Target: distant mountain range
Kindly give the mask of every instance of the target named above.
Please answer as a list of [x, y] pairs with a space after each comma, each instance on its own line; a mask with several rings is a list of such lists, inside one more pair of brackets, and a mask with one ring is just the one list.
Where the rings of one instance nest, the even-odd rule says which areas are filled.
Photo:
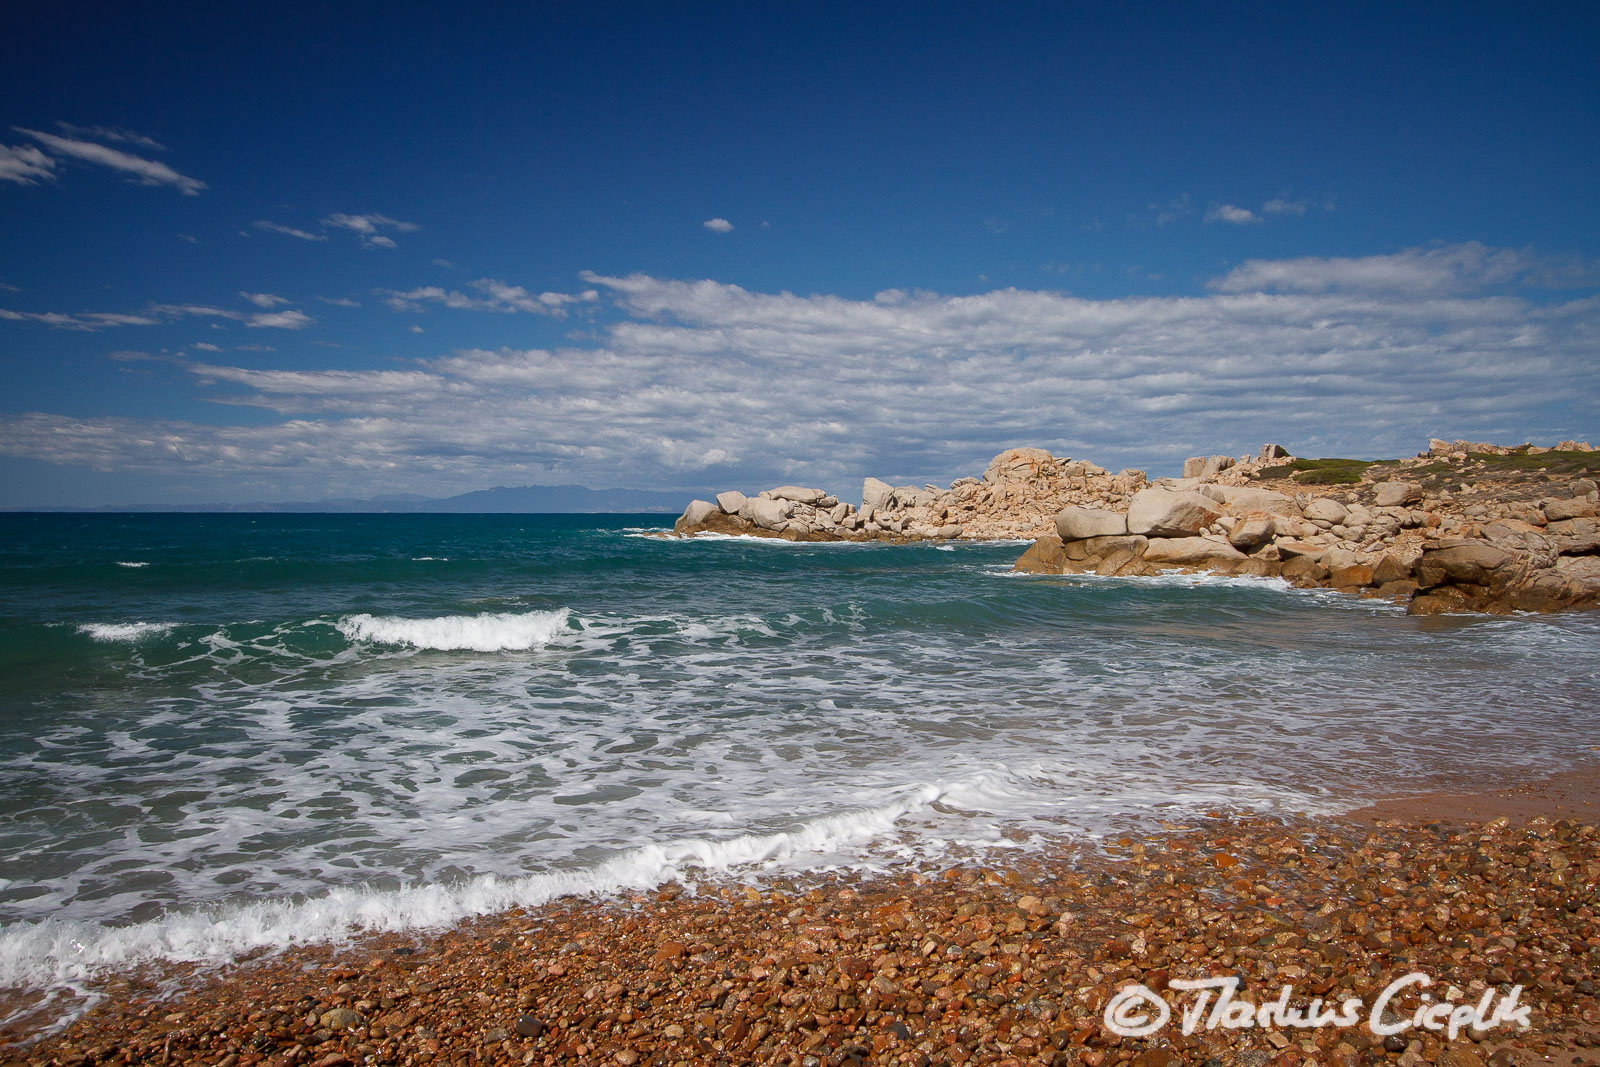
[[439, 499], [408, 494], [381, 496], [368, 499], [333, 498], [314, 501], [260, 502], [233, 504], [164, 505], [80, 508], [56, 507], [4, 510], [50, 512], [143, 512], [206, 513], [225, 512], [314, 513], [680, 513], [692, 498], [713, 499], [713, 490], [662, 491], [629, 489], [593, 489], [577, 485], [496, 487]]

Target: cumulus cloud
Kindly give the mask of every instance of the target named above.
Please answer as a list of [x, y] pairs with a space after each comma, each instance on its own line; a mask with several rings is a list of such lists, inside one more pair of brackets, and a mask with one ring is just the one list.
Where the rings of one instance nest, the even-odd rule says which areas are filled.
[[330, 305], [345, 308], [357, 308], [362, 307], [360, 303], [350, 298], [342, 297], [317, 297], [320, 302]]
[[575, 294], [548, 292], [534, 294], [523, 288], [495, 279], [483, 278], [469, 284], [482, 295], [474, 296], [436, 286], [420, 286], [407, 291], [379, 290], [387, 305], [396, 311], [415, 312], [422, 310], [425, 304], [438, 304], [454, 310], [475, 310], [505, 313], [523, 312], [564, 317], [569, 306], [598, 301], [598, 291], [591, 289]]
[[383, 231], [387, 230], [399, 233], [413, 232], [421, 229], [417, 224], [394, 219], [380, 214], [357, 215], [337, 213], [320, 220], [323, 226], [349, 230], [360, 236], [363, 246], [390, 249], [396, 247], [396, 242]]
[[[1306, 454], [1399, 455], [1420, 449], [1428, 436], [1547, 440], [1592, 434], [1600, 387], [1593, 370], [1593, 338], [1600, 329], [1600, 295], [1541, 303], [1503, 292], [1417, 288], [1415, 263], [1477, 261], [1482, 275], [1504, 270], [1500, 251], [1455, 245], [1357, 261], [1295, 260], [1275, 271], [1259, 261], [1246, 267], [1267, 284], [1250, 287], [1236, 271], [1204, 295], [1090, 300], [1056, 292], [1010, 289], [960, 296], [888, 290], [872, 299], [759, 292], [716, 281], [585, 275], [619, 318], [594, 342], [557, 349], [467, 349], [395, 370], [274, 370], [211, 364], [187, 366], [203, 396], [272, 413], [228, 425], [29, 414], [0, 418], [0, 451], [37, 459], [145, 473], [294, 496], [407, 490], [440, 494], [521, 480], [668, 486], [713, 484], [750, 489], [796, 480], [850, 492], [863, 475], [944, 481], [978, 471], [1001, 448], [1028, 443], [1114, 466], [1130, 463], [1170, 472], [1186, 454], [1252, 451], [1272, 439]], [[1307, 280], [1353, 277], [1347, 264], [1384, 262], [1399, 285], [1319, 284]]]
[[254, 223], [255, 228], [268, 232], [273, 232], [307, 241], [319, 242], [328, 241], [327, 235], [307, 231], [265, 220], [261, 220]]
[[185, 195], [194, 196], [208, 187], [204, 182], [183, 175], [166, 164], [91, 141], [58, 136], [21, 127], [12, 127], [15, 131], [38, 140], [51, 154], [105, 166], [132, 175], [142, 185], [174, 187]]
[[1235, 224], [1246, 224], [1257, 223], [1261, 221], [1261, 217], [1248, 209], [1243, 208], [1230, 204], [1217, 204], [1212, 206], [1205, 216], [1203, 221], [1210, 222], [1220, 221]]
[[717, 217], [703, 221], [702, 226], [706, 229], [716, 233], [723, 234], [733, 231], [735, 227], [731, 222], [724, 218]]
[[273, 294], [263, 293], [254, 293], [246, 291], [240, 291], [240, 296], [250, 303], [265, 309], [270, 309], [291, 303], [287, 299]]
[[6, 181], [27, 185], [37, 184], [41, 181], [55, 181], [54, 161], [42, 151], [30, 145], [12, 146], [0, 144], [0, 181]]

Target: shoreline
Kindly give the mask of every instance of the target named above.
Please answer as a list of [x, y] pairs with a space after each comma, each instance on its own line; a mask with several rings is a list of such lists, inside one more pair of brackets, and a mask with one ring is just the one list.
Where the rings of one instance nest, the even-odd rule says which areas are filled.
[[716, 501], [692, 500], [672, 528], [676, 535], [748, 536], [811, 543], [910, 543], [1021, 537], [1033, 542], [1014, 567], [1027, 573], [1149, 576], [1171, 571], [1280, 577], [1295, 584], [1404, 603], [1409, 614], [1548, 612], [1600, 608], [1600, 456], [1587, 442], [1563, 441], [1552, 447], [1430, 440], [1428, 449], [1411, 458], [1390, 460], [1296, 459], [1279, 445], [1267, 444], [1254, 456], [1197, 456], [1185, 461], [1183, 477], [1149, 479], [1143, 470], [1110, 471], [1092, 462], [1055, 456], [1040, 448], [1013, 448], [996, 455], [980, 477], [959, 477], [948, 487], [892, 486], [871, 476], [863, 482], [859, 507], [824, 489], [786, 484], [749, 496], [735, 489], [716, 494]]
[[[578, 897], [462, 922], [441, 931], [373, 935], [260, 955], [213, 970], [179, 965], [161, 969], [174, 994], [166, 998], [155, 970], [105, 980], [102, 1000], [59, 1034], [0, 1028], [0, 1064], [194, 1062], [254, 1065], [457, 1062], [642, 1064], [776, 1062], [836, 1067], [846, 1063], [1042, 1063], [1046, 1064], [1319, 1063], [1569, 1063], [1600, 1042], [1600, 1002], [1595, 1001], [1600, 867], [1600, 763], [1531, 781], [1504, 770], [1492, 790], [1473, 794], [1435, 792], [1383, 801], [1330, 818], [1210, 814], [1169, 832], [1103, 842], [1103, 852], [1064, 843], [1037, 854], [896, 875], [778, 878], [750, 887], [725, 878], [608, 898]], [[1445, 1043], [1408, 1031], [1416, 1046], [1387, 1050], [1363, 1029], [1180, 1031], [1174, 1026], [1141, 1040], [1110, 1035], [1098, 1010], [1120, 985], [1233, 972], [1246, 980], [1240, 994], [1266, 1003], [1284, 983], [1323, 997], [1372, 996], [1390, 980], [1420, 968], [1470, 998], [1521, 982], [1534, 1030], [1499, 1029]]]

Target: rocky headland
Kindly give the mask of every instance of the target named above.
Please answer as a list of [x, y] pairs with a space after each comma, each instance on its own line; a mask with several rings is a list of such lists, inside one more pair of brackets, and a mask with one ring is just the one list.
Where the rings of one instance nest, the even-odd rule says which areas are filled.
[[1030, 573], [1144, 577], [1172, 569], [1281, 578], [1297, 584], [1401, 601], [1414, 613], [1557, 611], [1600, 604], [1600, 454], [1586, 442], [1565, 441], [1552, 447], [1432, 440], [1427, 450], [1404, 460], [1297, 459], [1279, 445], [1266, 445], [1255, 456], [1198, 456], [1184, 462], [1183, 477], [1149, 480], [1142, 470], [1109, 471], [1091, 462], [1057, 457], [1039, 448], [1015, 448], [997, 455], [980, 477], [959, 478], [947, 488], [892, 485], [874, 478], [865, 479], [859, 507], [821, 489], [785, 485], [748, 497], [734, 490], [691, 503], [673, 529], [681, 536], [715, 533], [807, 541], [1034, 540], [1015, 567]]

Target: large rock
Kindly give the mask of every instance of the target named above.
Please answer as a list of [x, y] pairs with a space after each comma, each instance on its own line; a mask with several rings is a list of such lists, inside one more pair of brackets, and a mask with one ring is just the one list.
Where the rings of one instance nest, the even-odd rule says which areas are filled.
[[1262, 513], [1256, 513], [1243, 517], [1228, 534], [1230, 543], [1241, 550], [1248, 551], [1266, 543], [1272, 539], [1276, 531], [1275, 521], [1273, 515]]
[[1060, 511], [1055, 517], [1056, 528], [1063, 541], [1072, 541], [1101, 536], [1112, 536], [1128, 534], [1127, 514], [1087, 507], [1073, 506]]
[[1251, 487], [1240, 487], [1209, 484], [1198, 487], [1196, 491], [1224, 505], [1227, 510], [1236, 515], [1258, 512], [1287, 517], [1299, 517], [1300, 510], [1291, 497], [1274, 491]]
[[1056, 460], [1047, 450], [1033, 448], [1015, 448], [1003, 452], [994, 457], [985, 472], [983, 479], [986, 483], [1024, 482], [1042, 475], [1056, 474]]
[[726, 491], [716, 495], [716, 502], [719, 508], [726, 514], [737, 515], [748, 499], [741, 491]]
[[1559, 576], [1567, 581], [1576, 585], [1583, 595], [1592, 596], [1600, 596], [1600, 557], [1591, 556], [1564, 557], [1557, 561], [1554, 569]]
[[1319, 521], [1324, 521], [1336, 524], [1343, 523], [1348, 514], [1348, 509], [1340, 502], [1328, 497], [1320, 497], [1309, 502], [1303, 510], [1304, 517], [1310, 520]]
[[1275, 543], [1281, 558], [1286, 560], [1296, 558], [1307, 558], [1313, 561], [1318, 561], [1327, 550], [1327, 546], [1293, 538], [1279, 538]]
[[1067, 558], [1062, 541], [1055, 537], [1045, 536], [1036, 540], [1014, 564], [1013, 570], [1028, 573], [1058, 574], [1080, 572], [1081, 568], [1074, 566]]
[[1259, 463], [1266, 463], [1276, 459], [1286, 458], [1291, 455], [1287, 449], [1280, 445], [1268, 443], [1262, 446], [1257, 458]]
[[1143, 558], [1148, 564], [1201, 565], [1245, 559], [1244, 554], [1226, 542], [1203, 537], [1170, 537], [1153, 539], [1145, 546]]
[[1404, 506], [1421, 501], [1423, 494], [1421, 486], [1415, 483], [1396, 480], [1379, 482], [1376, 487], [1376, 506], [1381, 507], [1395, 507]]
[[1431, 588], [1447, 582], [1466, 585], [1489, 585], [1497, 572], [1513, 561], [1510, 554], [1485, 542], [1452, 546], [1424, 553], [1417, 566], [1419, 584], [1424, 588]]
[[894, 494], [894, 490], [892, 486], [876, 478], [869, 477], [864, 480], [862, 493], [863, 503], [863, 511], [870, 509], [882, 509], [887, 508]]
[[1557, 522], [1595, 515], [1595, 506], [1584, 498], [1573, 498], [1564, 500], [1548, 499], [1541, 501], [1541, 507], [1548, 522]]
[[1112, 552], [1127, 550], [1136, 555], [1142, 554], [1149, 539], [1142, 536], [1120, 535], [1122, 536], [1104, 536], [1066, 542], [1064, 550], [1068, 558], [1077, 562], [1092, 562]]
[[795, 505], [791, 501], [766, 498], [754, 498], [747, 501], [740, 511], [740, 516], [762, 528], [776, 531], [780, 530], [793, 513]]
[[675, 522], [674, 527], [675, 532], [682, 533], [702, 525], [708, 517], [719, 512], [717, 505], [700, 499], [695, 499], [690, 502], [682, 516]]
[[790, 485], [786, 485], [769, 490], [768, 495], [775, 499], [788, 500], [803, 504], [818, 505], [827, 495], [824, 490]]
[[1234, 466], [1236, 462], [1232, 457], [1223, 455], [1215, 455], [1206, 457], [1192, 457], [1184, 460], [1182, 477], [1204, 479], [1213, 478], [1222, 471]]
[[1196, 535], [1223, 515], [1223, 510], [1217, 502], [1197, 492], [1151, 487], [1134, 494], [1127, 516], [1128, 533], [1157, 537], [1184, 537]]

